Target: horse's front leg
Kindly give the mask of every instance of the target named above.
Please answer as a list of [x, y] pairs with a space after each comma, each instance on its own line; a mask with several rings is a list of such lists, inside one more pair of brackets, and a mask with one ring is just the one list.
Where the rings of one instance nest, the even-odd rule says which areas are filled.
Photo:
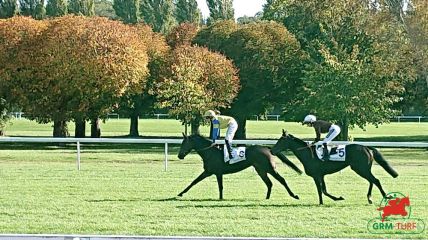
[[189, 186], [180, 193], [177, 195], [180, 197], [182, 197], [184, 193], [186, 193], [188, 191], [195, 185], [207, 177], [208, 177], [213, 174], [208, 173], [205, 171], [197, 177]]
[[327, 196], [331, 198], [331, 199], [335, 201], [344, 200], [344, 198], [342, 196], [338, 197], [336, 197], [332, 195], [327, 192], [326, 185], [324, 180], [324, 176], [321, 177], [322, 192]]
[[322, 193], [322, 186], [321, 186], [322, 184], [320, 178], [317, 177], [316, 179], [315, 177], [313, 178], [316, 185], [319, 198], [319, 204], [321, 205], [323, 204]]
[[221, 174], [217, 174], [216, 176], [218, 185], [219, 193], [219, 199], [221, 199], [222, 201], [223, 197], [223, 175]]

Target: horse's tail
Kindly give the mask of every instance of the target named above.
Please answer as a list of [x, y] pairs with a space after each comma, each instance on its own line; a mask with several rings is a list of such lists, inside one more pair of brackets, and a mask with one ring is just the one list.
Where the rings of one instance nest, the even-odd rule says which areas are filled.
[[384, 168], [392, 177], [396, 178], [398, 175], [398, 174], [389, 164], [378, 150], [373, 147], [368, 146], [369, 149], [373, 151], [373, 156], [376, 162]]
[[279, 153], [275, 155], [284, 163], [298, 173], [298, 174], [302, 174], [303, 172], [292, 162], [282, 153]]

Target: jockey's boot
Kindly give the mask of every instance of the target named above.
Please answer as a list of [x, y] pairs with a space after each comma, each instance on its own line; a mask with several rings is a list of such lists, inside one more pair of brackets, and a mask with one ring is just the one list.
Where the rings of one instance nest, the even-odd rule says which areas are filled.
[[323, 155], [322, 160], [324, 161], [328, 161], [329, 159], [329, 154], [327, 146], [327, 143], [323, 143]]
[[232, 149], [229, 141], [225, 139], [225, 146], [226, 146], [229, 157], [229, 159], [233, 159], [232, 153]]

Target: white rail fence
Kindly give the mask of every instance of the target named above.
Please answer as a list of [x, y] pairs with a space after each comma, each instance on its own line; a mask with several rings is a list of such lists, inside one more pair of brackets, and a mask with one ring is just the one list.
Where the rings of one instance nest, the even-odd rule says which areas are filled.
[[[19, 137], [1, 137], [0, 142], [6, 142], [13, 143], [17, 142], [38, 143], [76, 143], [77, 157], [76, 161], [77, 169], [81, 170], [81, 143], [102, 143], [125, 144], [164, 144], [164, 170], [167, 171], [168, 167], [168, 150], [169, 144], [181, 144], [182, 139], [139, 139], [117, 138], [45, 138], [41, 137], [39, 138]], [[428, 148], [428, 142], [357, 142], [335, 141], [331, 143], [331, 145], [352, 144], [359, 144], [367, 146], [380, 147], [394, 147], [417, 148]], [[274, 145], [278, 140], [234, 140], [233, 144], [264, 145]], [[217, 140], [216, 143], [220, 144], [224, 144], [224, 140]]]

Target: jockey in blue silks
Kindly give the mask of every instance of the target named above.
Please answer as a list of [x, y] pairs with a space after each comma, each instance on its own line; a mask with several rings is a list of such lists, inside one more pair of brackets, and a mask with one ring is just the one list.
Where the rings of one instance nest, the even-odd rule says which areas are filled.
[[205, 112], [204, 117], [209, 120], [210, 120], [212, 128], [212, 133], [211, 138], [213, 142], [220, 137], [220, 129], [228, 128], [227, 129], [225, 137], [225, 144], [229, 154], [229, 159], [233, 159], [231, 145], [235, 134], [238, 128], [238, 125], [236, 121], [233, 117], [221, 115], [216, 114], [216, 112], [212, 110], [209, 110]]

